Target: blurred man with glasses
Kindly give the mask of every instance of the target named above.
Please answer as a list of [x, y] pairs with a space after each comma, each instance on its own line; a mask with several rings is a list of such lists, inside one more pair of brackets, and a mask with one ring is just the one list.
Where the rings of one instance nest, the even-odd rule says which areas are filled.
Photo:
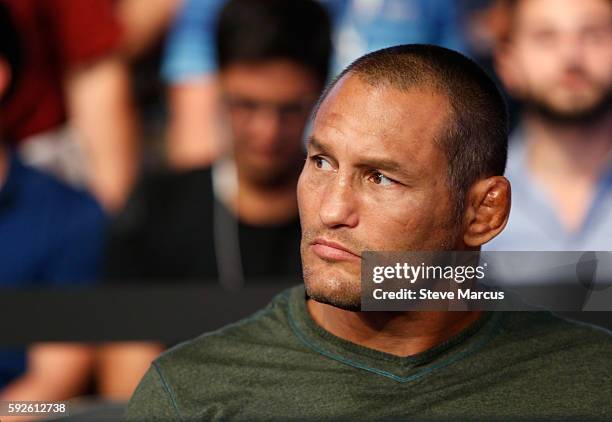
[[232, 0], [220, 10], [216, 30], [216, 50], [224, 108], [216, 119], [225, 130], [224, 142], [229, 142], [231, 153], [208, 167], [150, 177], [141, 183], [116, 223], [110, 243], [107, 270], [111, 279], [218, 279], [228, 287], [239, 288], [246, 279], [275, 276], [284, 277], [299, 277], [301, 270], [299, 247], [300, 230], [296, 196], [296, 183], [305, 158], [303, 136], [311, 110], [327, 79], [331, 46], [329, 20], [322, 6], [311, 0], [286, 1], [280, 0]]

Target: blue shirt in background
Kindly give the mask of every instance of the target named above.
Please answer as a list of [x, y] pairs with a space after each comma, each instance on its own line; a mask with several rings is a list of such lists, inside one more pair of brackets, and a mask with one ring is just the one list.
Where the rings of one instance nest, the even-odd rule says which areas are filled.
[[[335, 55], [332, 60], [332, 76], [338, 73], [353, 60], [366, 53], [379, 49], [399, 44], [414, 43], [424, 43], [435, 44], [463, 52], [467, 50], [466, 44], [460, 23], [458, 8], [455, 0], [319, 0], [330, 12], [334, 30], [333, 38]], [[211, 73], [216, 70], [215, 46], [215, 27], [218, 12], [224, 4], [224, 0], [186, 0], [176, 19], [168, 36], [162, 68], [162, 77], [170, 83], [179, 83]]]
[[338, 74], [353, 61], [361, 56], [370, 52], [395, 45], [413, 43], [434, 44], [465, 53], [467, 49], [462, 29], [456, 0], [320, 0], [330, 9], [334, 24], [334, 52], [332, 72]]
[[507, 226], [501, 234], [483, 247], [483, 250], [520, 251], [612, 251], [612, 162], [597, 183], [596, 193], [586, 217], [580, 229], [573, 233], [568, 232], [563, 226], [547, 192], [532, 176], [527, 166], [526, 148], [522, 138], [522, 134], [519, 129], [511, 139], [506, 176], [510, 181], [512, 192], [512, 202], [510, 216]]
[[[103, 246], [106, 218], [101, 208], [90, 196], [65, 185], [51, 177], [21, 163], [15, 156], [11, 156], [8, 171], [0, 190], [0, 288], [11, 289], [64, 286], [89, 284], [97, 279]], [[1, 348], [0, 353], [0, 389], [25, 370], [25, 350]]]

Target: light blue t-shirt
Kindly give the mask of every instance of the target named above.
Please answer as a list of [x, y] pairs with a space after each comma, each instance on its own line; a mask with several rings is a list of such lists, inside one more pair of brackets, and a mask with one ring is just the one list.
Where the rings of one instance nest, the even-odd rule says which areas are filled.
[[328, 5], [335, 24], [333, 37], [334, 45], [334, 53], [332, 67], [332, 74], [338, 74], [353, 61], [366, 53], [395, 45], [413, 43], [434, 44], [465, 53], [467, 49], [460, 23], [457, 2], [453, 0], [328, 0], [322, 2]]
[[[335, 55], [332, 59], [332, 76], [340, 71], [353, 60], [368, 52], [395, 45], [410, 43], [426, 43], [439, 45], [462, 52], [466, 52], [466, 45], [459, 21], [458, 9], [454, 0], [319, 0], [329, 11], [334, 27], [333, 39]], [[214, 30], [218, 13], [225, 0], [186, 0], [173, 25], [168, 37], [162, 67], [162, 76], [168, 83], [181, 83], [214, 72], [216, 68]]]
[[216, 68], [214, 30], [218, 13], [224, 3], [224, 0], [185, 0], [183, 5], [176, 17], [167, 38], [162, 65], [162, 76], [167, 82], [174, 83], [183, 82], [215, 71]]
[[483, 247], [483, 250], [524, 251], [612, 251], [612, 161], [598, 181], [595, 195], [582, 226], [574, 233], [568, 232], [561, 223], [547, 191], [532, 176], [527, 166], [526, 148], [522, 138], [521, 130], [517, 130], [511, 139], [506, 176], [510, 181], [512, 190], [512, 203], [510, 216], [507, 226], [501, 234]]

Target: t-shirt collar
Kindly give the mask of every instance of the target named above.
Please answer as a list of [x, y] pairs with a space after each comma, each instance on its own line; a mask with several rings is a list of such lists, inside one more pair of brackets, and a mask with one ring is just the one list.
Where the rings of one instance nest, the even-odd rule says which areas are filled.
[[468, 356], [485, 346], [497, 333], [501, 320], [505, 314], [500, 312], [491, 312], [485, 313], [475, 322], [456, 335], [442, 343], [428, 350], [418, 354], [406, 357], [401, 357], [358, 345], [338, 337], [319, 326], [312, 318], [307, 308], [304, 287], [293, 289], [289, 301], [289, 322], [294, 333], [304, 344], [316, 352], [327, 357], [351, 366], [394, 379], [399, 382], [406, 382], [417, 379], [436, 369], [440, 369]]

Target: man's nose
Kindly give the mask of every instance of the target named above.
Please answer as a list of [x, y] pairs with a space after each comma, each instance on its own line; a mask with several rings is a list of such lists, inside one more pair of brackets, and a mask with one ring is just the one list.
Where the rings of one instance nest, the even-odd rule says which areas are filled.
[[323, 225], [329, 228], [346, 227], [356, 227], [359, 221], [358, 212], [358, 200], [355, 189], [352, 186], [348, 177], [337, 172], [336, 175], [325, 188], [322, 198], [320, 198], [320, 207], [319, 216]]
[[559, 44], [560, 53], [567, 68], [568, 67], [572, 67], [581, 66], [585, 49], [585, 42], [580, 34], [573, 33], [569, 33], [564, 36]]
[[256, 112], [251, 123], [251, 131], [257, 138], [267, 143], [276, 141], [280, 136], [282, 128], [282, 123], [279, 114], [275, 109], [267, 107], [263, 107]]

